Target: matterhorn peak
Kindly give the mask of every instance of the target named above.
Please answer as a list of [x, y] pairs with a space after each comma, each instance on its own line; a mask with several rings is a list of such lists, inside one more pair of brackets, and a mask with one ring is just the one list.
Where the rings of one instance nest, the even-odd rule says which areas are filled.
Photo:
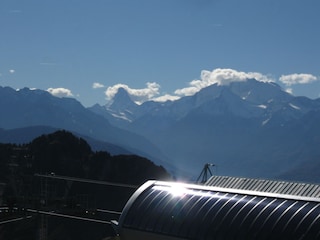
[[112, 110], [116, 112], [125, 111], [130, 111], [137, 107], [137, 105], [130, 97], [129, 93], [123, 88], [119, 88], [117, 92], [114, 96], [112, 100], [110, 105], [109, 105], [108, 109]]

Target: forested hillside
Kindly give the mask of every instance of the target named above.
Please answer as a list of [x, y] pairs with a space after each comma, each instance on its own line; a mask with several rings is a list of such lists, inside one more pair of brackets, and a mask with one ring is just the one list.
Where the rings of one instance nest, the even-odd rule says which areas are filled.
[[[66, 131], [58, 131], [52, 134], [43, 135], [26, 144], [21, 145], [11, 144], [0, 144], [0, 182], [4, 188], [0, 194], [0, 205], [8, 207], [12, 213], [0, 214], [1, 221], [11, 219], [15, 216], [27, 215], [33, 217], [17, 222], [0, 225], [0, 239], [37, 239], [40, 232], [44, 217], [39, 214], [31, 214], [24, 209], [31, 209], [42, 210], [106, 220], [117, 219], [118, 216], [97, 214], [96, 209], [106, 209], [121, 212], [122, 208], [135, 189], [134, 187], [121, 187], [59, 179], [54, 177], [62, 176], [106, 182], [111, 182], [138, 186], [150, 179], [170, 179], [170, 176], [164, 168], [156, 165], [147, 159], [134, 155], [121, 155], [113, 156], [106, 151], [93, 152], [87, 142]], [[48, 224], [47, 234], [49, 239], [100, 239], [112, 233], [110, 225], [88, 223], [77, 220], [68, 220], [50, 216], [46, 217]], [[38, 175], [49, 175], [49, 179]]]

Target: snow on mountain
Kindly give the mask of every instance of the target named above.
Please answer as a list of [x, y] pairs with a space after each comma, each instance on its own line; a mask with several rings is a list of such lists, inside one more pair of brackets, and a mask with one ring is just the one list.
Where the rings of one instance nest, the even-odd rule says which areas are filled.
[[164, 103], [151, 101], [138, 105], [131, 100], [129, 94], [123, 89], [119, 89], [111, 104], [104, 106], [92, 107], [91, 110], [102, 115], [115, 125], [147, 136], [155, 133], [157, 126], [162, 129], [182, 119], [197, 109], [212, 116], [216, 116], [228, 114], [247, 119], [258, 119], [260, 126], [265, 126], [272, 123], [280, 125], [294, 119], [298, 119], [308, 112], [319, 108], [319, 102], [303, 97], [296, 97], [286, 92], [278, 85], [272, 82], [263, 82], [252, 79], [247, 79], [247, 81], [233, 82], [227, 85], [222, 85], [214, 84], [201, 90], [194, 95], [185, 97], [175, 101], [168, 101]]
[[[0, 120], [0, 128], [8, 129], [32, 126], [50, 126], [54, 128], [70, 130], [95, 139], [110, 142], [142, 156], [148, 157], [174, 169], [177, 176], [182, 172], [191, 172], [193, 177], [199, 174], [204, 164], [211, 161], [219, 167], [219, 174], [239, 176], [258, 177], [265, 177], [288, 176], [287, 172], [295, 172], [301, 165], [318, 166], [317, 162], [320, 157], [320, 130], [318, 122], [320, 115], [320, 99], [313, 100], [305, 97], [296, 97], [282, 90], [277, 84], [270, 82], [260, 82], [249, 78], [247, 81], [233, 82], [227, 85], [213, 84], [203, 89], [192, 96], [183, 97], [178, 100], [163, 102], [149, 101], [139, 105], [132, 101], [129, 94], [123, 89], [119, 89], [112, 102], [105, 106], [95, 105], [87, 109], [74, 99], [66, 98], [57, 98], [45, 91], [37, 90], [23, 89], [16, 91], [10, 88], [0, 88], [0, 109], [2, 113]], [[315, 180], [320, 182], [320, 177]]]
[[[317, 141], [319, 135], [318, 128], [314, 131], [305, 132], [306, 126], [303, 126], [302, 121], [306, 121], [306, 117], [309, 113], [320, 112], [320, 100], [313, 100], [303, 97], [296, 97], [286, 92], [278, 85], [272, 82], [261, 82], [254, 79], [247, 79], [247, 81], [233, 82], [227, 85], [213, 84], [201, 90], [192, 96], [183, 97], [178, 100], [163, 103], [150, 101], [139, 105], [133, 105], [122, 91], [114, 101], [113, 109], [105, 107], [105, 111], [111, 114], [115, 112], [124, 114], [126, 121], [117, 126], [144, 136], [152, 142], [173, 161], [175, 165], [184, 170], [194, 172], [199, 171], [206, 162], [211, 161], [220, 166], [221, 174], [257, 177], [267, 177], [278, 176], [289, 168], [293, 168], [305, 161], [315, 161], [314, 155], [320, 154], [320, 150], [311, 149], [312, 155], [306, 153], [310, 147], [303, 144], [303, 139], [307, 137], [311, 141]], [[305, 147], [303, 156], [297, 151], [302, 145]], [[314, 129], [316, 124], [310, 120], [309, 128]], [[114, 125], [120, 122], [108, 120]], [[122, 106], [121, 101], [126, 102]]]
[[[232, 82], [228, 85], [222, 85], [214, 84], [201, 90], [193, 96], [184, 97], [178, 100], [172, 102], [170, 101], [163, 103], [150, 101], [139, 105], [135, 104], [130, 98], [128, 93], [124, 89], [120, 89], [112, 101], [112, 103], [105, 106], [107, 112], [117, 118], [121, 118], [129, 122], [133, 122], [137, 119], [145, 115], [156, 116], [169, 116], [172, 118], [179, 119], [186, 115], [192, 109], [208, 104], [208, 102], [215, 102], [216, 105], [223, 99], [228, 102], [228, 111], [236, 115], [240, 115], [247, 118], [255, 117], [262, 115], [266, 112], [272, 112], [282, 108], [282, 105], [295, 98], [294, 97], [280, 88], [280, 86], [272, 82], [262, 82], [252, 79], [248, 79], [247, 81], [239, 82]], [[216, 109], [212, 108], [212, 114], [214, 111], [218, 114], [218, 105]]]
[[121, 127], [123, 127], [134, 120], [135, 117], [133, 113], [138, 109], [138, 105], [134, 102], [131, 99], [129, 95], [124, 88], [119, 88], [117, 93], [114, 97], [111, 102], [110, 102], [104, 106], [102, 106], [98, 104], [93, 105], [93, 106], [88, 108], [88, 109], [97, 114], [101, 115], [114, 125]]
[[117, 93], [112, 100], [112, 102], [105, 106], [108, 110], [114, 117], [124, 119], [122, 120], [132, 121], [132, 116], [133, 112], [137, 109], [138, 105], [134, 102], [131, 99], [129, 95], [125, 89], [121, 88], [119, 88]]

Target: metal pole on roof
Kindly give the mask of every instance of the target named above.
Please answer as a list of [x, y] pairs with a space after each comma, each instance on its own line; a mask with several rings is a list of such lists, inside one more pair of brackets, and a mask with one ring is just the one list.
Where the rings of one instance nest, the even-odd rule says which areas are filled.
[[[210, 163], [206, 163], [203, 168], [196, 182], [199, 183], [204, 184], [213, 174], [210, 168], [210, 167], [215, 166], [214, 164]], [[201, 181], [198, 180], [202, 179], [201, 180]], [[210, 173], [210, 177], [209, 175]]]

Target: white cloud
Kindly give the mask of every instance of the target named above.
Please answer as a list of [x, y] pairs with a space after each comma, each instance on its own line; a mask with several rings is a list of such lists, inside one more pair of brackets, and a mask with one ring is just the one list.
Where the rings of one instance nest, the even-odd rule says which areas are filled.
[[59, 97], [72, 97], [73, 95], [71, 91], [71, 90], [64, 88], [49, 88], [46, 90], [54, 96]]
[[194, 80], [190, 82], [188, 87], [176, 90], [173, 94], [166, 94], [162, 95], [159, 93], [160, 85], [154, 82], [148, 82], [146, 88], [140, 89], [134, 89], [125, 84], [117, 84], [113, 86], [107, 88], [105, 92], [107, 100], [111, 100], [115, 95], [118, 91], [119, 88], [124, 88], [128, 92], [132, 99], [134, 101], [139, 104], [151, 100], [160, 102], [164, 102], [168, 100], [174, 101], [184, 96], [188, 96], [193, 95], [200, 90], [213, 84], [223, 85], [227, 85], [233, 82], [245, 81], [248, 79], [255, 79], [259, 81], [268, 82], [273, 82], [274, 80], [267, 76], [257, 72], [242, 72], [231, 69], [223, 69], [219, 68], [212, 71], [202, 70], [200, 80]]
[[104, 88], [105, 86], [103, 84], [96, 82], [94, 83], [93, 83], [92, 87], [93, 89]]
[[154, 82], [150, 83], [149, 81], [146, 88], [140, 89], [133, 89], [128, 86], [129, 85], [121, 84], [117, 84], [113, 86], [107, 88], [106, 92], [105, 93], [107, 97], [108, 100], [111, 100], [115, 95], [118, 91], [119, 88], [124, 88], [129, 94], [133, 101], [134, 101], [139, 104], [140, 104], [146, 101], [151, 100], [156, 96], [160, 95], [159, 94], [160, 85]]
[[257, 72], [244, 72], [238, 71], [231, 69], [225, 69], [217, 68], [211, 72], [204, 69], [201, 73], [201, 80], [194, 80], [189, 83], [189, 87], [175, 90], [175, 94], [182, 96], [189, 96], [194, 94], [204, 88], [214, 84], [223, 85], [228, 85], [232, 82], [238, 82], [245, 81], [248, 79], [255, 79], [259, 81], [268, 82], [275, 81], [267, 76]]
[[288, 86], [294, 85], [297, 84], [307, 84], [315, 81], [319, 79], [315, 76], [311, 74], [298, 74], [294, 73], [296, 74], [284, 75], [282, 75], [279, 79], [279, 81]]
[[154, 101], [159, 102], [174, 101], [180, 99], [180, 98], [181, 97], [172, 95], [166, 94], [152, 99]]
[[15, 72], [15, 70], [14, 69], [10, 69], [9, 72], [10, 74], [14, 74]]

